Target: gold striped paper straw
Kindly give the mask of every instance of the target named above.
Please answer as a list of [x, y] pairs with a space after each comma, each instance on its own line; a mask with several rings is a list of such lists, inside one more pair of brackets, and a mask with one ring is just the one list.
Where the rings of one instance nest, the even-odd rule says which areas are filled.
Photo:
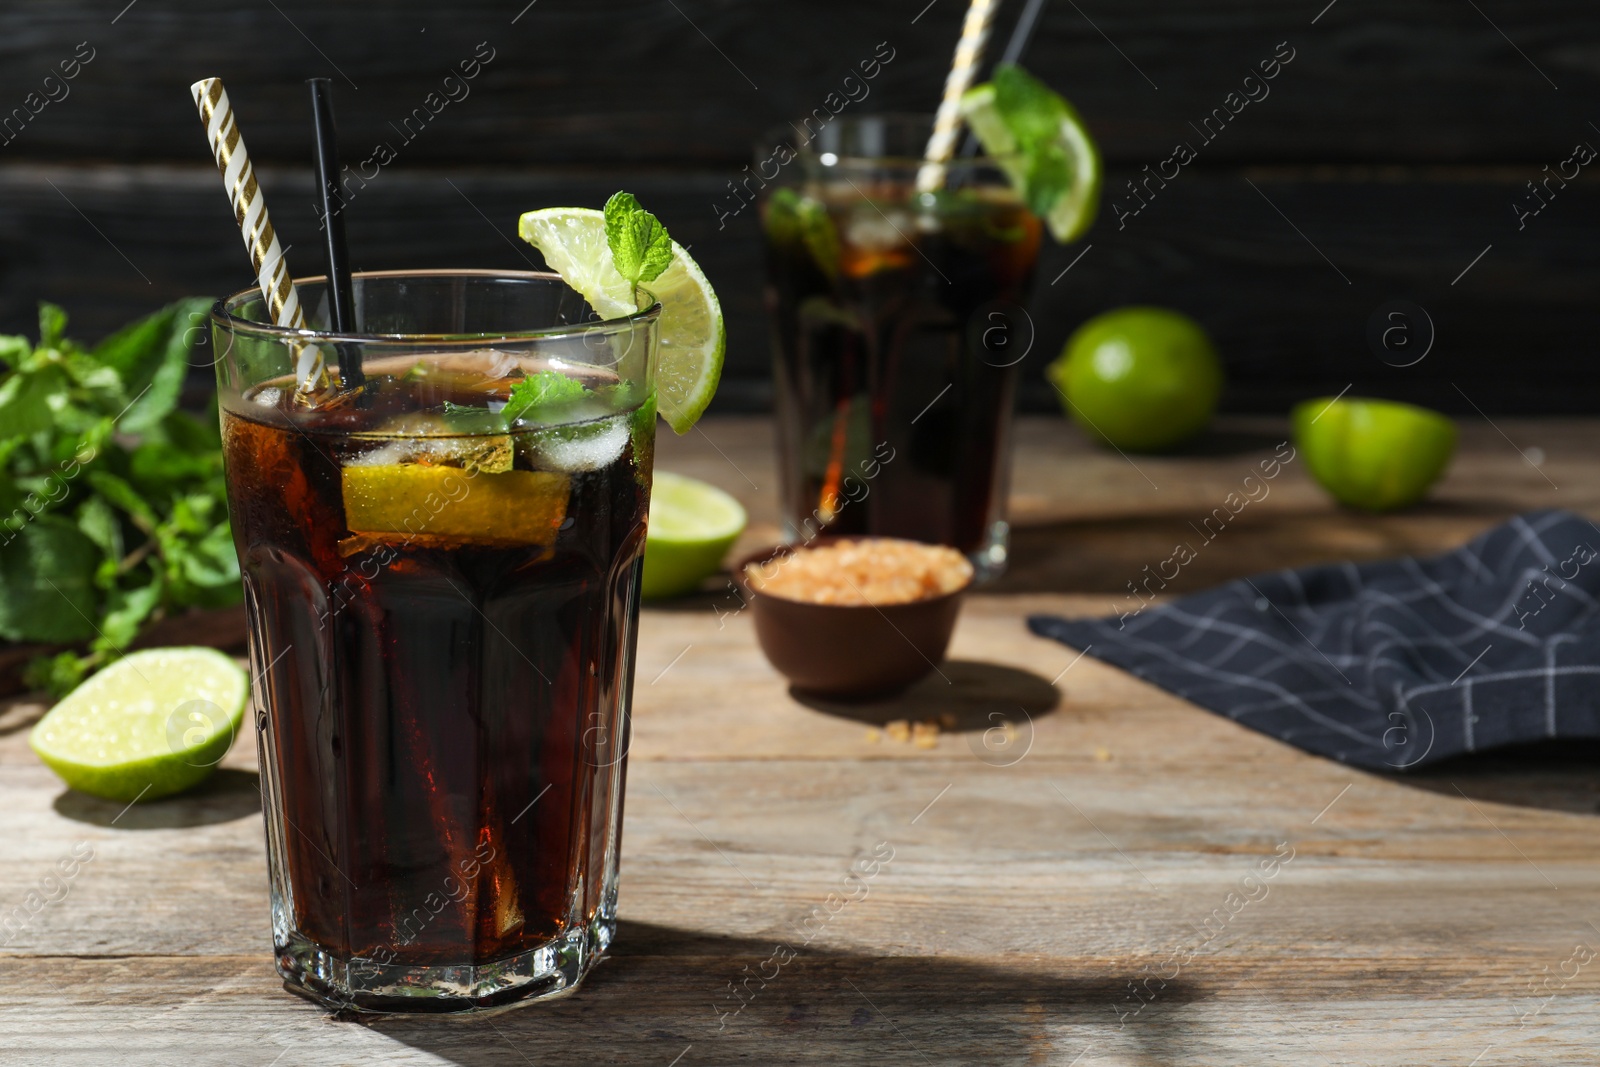
[[1000, 0], [972, 0], [967, 12], [930, 137], [924, 155], [926, 161], [918, 171], [916, 186], [919, 192], [931, 192], [943, 186], [946, 178], [946, 165], [953, 156], [961, 125], [960, 100], [972, 83], [981, 64]]
[[[297, 291], [272, 224], [225, 88], [219, 78], [207, 78], [193, 83], [190, 87], [220, 172], [273, 323], [281, 328], [306, 329], [306, 322]], [[320, 347], [305, 344], [296, 349], [297, 396], [312, 400], [332, 388]]]

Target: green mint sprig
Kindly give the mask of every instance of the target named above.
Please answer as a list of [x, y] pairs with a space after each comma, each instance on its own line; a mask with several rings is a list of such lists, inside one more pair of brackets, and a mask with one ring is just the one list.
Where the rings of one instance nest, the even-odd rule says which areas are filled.
[[674, 256], [672, 242], [665, 229], [655, 216], [641, 207], [636, 197], [629, 193], [618, 190], [607, 202], [604, 208], [605, 234], [615, 267], [619, 274], [632, 285], [634, 299], [637, 304], [639, 286], [658, 278], [671, 263]]
[[962, 97], [962, 113], [992, 160], [999, 166], [1031, 212], [1045, 223], [1056, 240], [1066, 244], [1081, 237], [1095, 221], [1103, 178], [1099, 152], [1090, 133], [1070, 103], [1015, 64], [1000, 65], [993, 79], [969, 90]]
[[585, 397], [588, 391], [581, 382], [555, 371], [546, 370], [527, 376], [513, 385], [510, 397], [501, 414], [508, 426], [528, 414], [548, 414], [567, 407]]
[[549, 423], [563, 421], [575, 403], [586, 399], [601, 398], [604, 391], [591, 390], [581, 382], [556, 371], [544, 370], [524, 377], [512, 385], [507, 401], [498, 411], [481, 405], [464, 405], [447, 400], [442, 403], [442, 413], [447, 424], [453, 432], [465, 434], [491, 434], [512, 432], [519, 420]]
[[993, 78], [996, 94], [996, 108], [1016, 141], [1018, 152], [1025, 161], [1023, 194], [1031, 211], [1046, 216], [1062, 195], [1072, 187], [1074, 175], [1071, 161], [1059, 143], [1061, 121], [1065, 110], [1061, 98], [1046, 85], [1014, 63], [998, 67]]

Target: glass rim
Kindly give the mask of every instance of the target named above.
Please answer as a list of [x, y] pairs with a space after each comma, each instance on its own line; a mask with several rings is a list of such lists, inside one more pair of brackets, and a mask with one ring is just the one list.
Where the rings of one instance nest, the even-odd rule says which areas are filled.
[[[793, 133], [802, 127], [806, 118], [769, 127], [755, 146], [758, 153], [780, 143], [788, 144], [796, 153], [796, 157], [819, 162], [821, 155], [815, 147], [817, 137], [812, 135], [804, 146], [793, 145]], [[914, 125], [922, 126], [931, 131], [936, 117], [934, 113], [914, 112], [873, 112], [853, 115], [838, 115], [832, 120], [848, 125], [859, 125], [869, 120], [907, 126]], [[870, 155], [831, 153], [837, 156], [836, 162], [824, 166], [860, 165], [865, 166], [916, 168], [930, 162], [921, 155]], [[941, 165], [949, 170], [1000, 169], [996, 157], [980, 154], [971, 156], [957, 155]], [[964, 121], [958, 130], [967, 128]]]
[[[519, 342], [553, 340], [589, 336], [597, 332], [621, 332], [658, 319], [663, 306], [646, 287], [640, 286], [653, 298], [650, 305], [628, 315], [576, 324], [565, 324], [528, 331], [495, 331], [475, 333], [364, 333], [299, 329], [238, 317], [229, 308], [237, 302], [261, 297], [260, 286], [248, 287], [216, 301], [209, 315], [211, 322], [233, 334], [304, 343], [352, 343], [367, 346], [429, 344], [471, 346], [494, 342]], [[352, 279], [411, 278], [484, 278], [554, 282], [570, 288], [560, 275], [550, 271], [540, 271], [458, 268], [352, 271]], [[320, 274], [294, 279], [296, 286], [327, 282], [327, 275]]]

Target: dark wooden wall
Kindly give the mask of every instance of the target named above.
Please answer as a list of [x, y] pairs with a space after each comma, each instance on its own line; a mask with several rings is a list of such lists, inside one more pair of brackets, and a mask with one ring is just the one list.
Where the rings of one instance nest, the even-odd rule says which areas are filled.
[[[186, 86], [207, 74], [225, 78], [296, 272], [318, 272], [303, 77], [334, 77], [347, 163], [387, 140], [398, 155], [351, 203], [348, 219], [356, 266], [519, 266], [536, 257], [511, 235], [520, 210], [562, 203], [598, 204], [617, 187], [635, 191], [707, 267], [728, 312], [730, 346], [722, 409], [761, 409], [769, 396], [757, 226], [748, 210], [719, 229], [716, 206], [763, 128], [817, 106], [882, 41], [896, 53], [857, 110], [927, 110], [935, 103], [965, 4], [960, 0], [539, 0], [376, 3], [290, 0], [8, 0], [0, 10], [0, 116], [48, 88], [54, 99], [0, 145], [0, 329], [30, 332], [34, 300], [63, 302], [86, 337], [182, 294], [231, 292], [252, 280]], [[1156, 302], [1188, 311], [1213, 331], [1230, 366], [1229, 407], [1263, 411], [1346, 386], [1467, 412], [1600, 410], [1595, 339], [1600, 322], [1600, 160], [1587, 166], [1520, 228], [1513, 204], [1582, 142], [1600, 146], [1600, 7], [1592, 0], [1248, 0], [1051, 0], [1027, 64], [1076, 103], [1102, 144], [1110, 169], [1103, 217], [1082, 245], [1047, 250], [1035, 299], [1027, 403], [1050, 403], [1039, 370], [1083, 317], [1121, 303]], [[1366, 336], [1374, 311], [1398, 299], [1424, 308], [1437, 336], [1423, 361], [1400, 369], [1381, 360]], [[1291, 48], [1295, 58], [1208, 144], [1191, 129], [1266, 59]], [[1184, 140], [1200, 154], [1119, 229], [1111, 201], [1132, 205], [1123, 183], [1166, 158]], [[394, 128], [464, 59], [495, 56], [409, 144]], [[88, 48], [94, 57], [65, 85], [44, 79]], [[1002, 33], [1023, 4], [1006, 0]], [[1428, 328], [1417, 318], [1412, 352]]]

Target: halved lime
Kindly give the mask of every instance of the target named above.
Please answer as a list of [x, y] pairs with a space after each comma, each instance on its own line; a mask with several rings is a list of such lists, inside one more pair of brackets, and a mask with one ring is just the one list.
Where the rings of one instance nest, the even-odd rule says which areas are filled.
[[[1015, 66], [1003, 67], [996, 71], [995, 80], [970, 88], [961, 99], [962, 114], [986, 152], [999, 165], [1036, 214], [1042, 216], [1055, 239], [1066, 244], [1083, 235], [1093, 223], [1099, 201], [1102, 175], [1099, 151], [1078, 114], [1067, 101]], [[1002, 94], [1016, 101], [1008, 105]]]
[[1359, 398], [1321, 398], [1302, 402], [1291, 412], [1295, 441], [1315, 479], [1343, 505], [1376, 512], [1394, 510], [1420, 501], [1449, 464], [1458, 436], [1454, 422], [1438, 412], [1399, 402]]
[[[656, 378], [659, 411], [675, 432], [685, 434], [701, 416], [715, 392], [723, 364], [726, 330], [717, 297], [701, 269], [681, 246], [673, 242], [674, 260], [660, 276], [643, 287], [663, 306], [659, 326], [659, 354]], [[551, 208], [523, 213], [519, 223], [519, 235], [540, 250], [548, 264], [604, 318], [622, 317], [636, 311], [632, 285], [615, 270], [606, 237], [603, 211], [583, 208]]]
[[646, 549], [640, 595], [651, 600], [689, 593], [720, 566], [723, 558], [748, 521], [745, 510], [734, 497], [705, 482], [664, 471], [655, 471]]
[[70, 788], [115, 801], [151, 800], [189, 789], [207, 777], [230, 748], [241, 724], [249, 687], [248, 675], [227, 656], [210, 648], [185, 647], [142, 650], [120, 659], [82, 683], [41, 719], [29, 736], [33, 750]]

